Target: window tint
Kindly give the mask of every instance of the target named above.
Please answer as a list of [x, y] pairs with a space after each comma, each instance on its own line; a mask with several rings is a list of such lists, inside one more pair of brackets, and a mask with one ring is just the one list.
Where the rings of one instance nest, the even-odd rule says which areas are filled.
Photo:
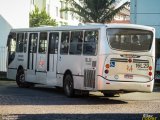
[[37, 51], [37, 43], [38, 37], [38, 33], [30, 33], [30, 37], [29, 42], [30, 40], [29, 48], [29, 52], [32, 53], [36, 53]]
[[58, 52], [58, 43], [59, 37], [59, 33], [50, 33], [49, 36], [49, 51], [48, 49], [49, 54], [54, 54]]
[[93, 30], [95, 31], [85, 31], [84, 41], [83, 50], [83, 54], [86, 55], [96, 55], [96, 52], [98, 40], [98, 30]]
[[23, 47], [23, 51], [26, 52], [27, 50], [27, 44], [28, 34], [26, 32], [25, 35], [23, 43], [24, 44]]
[[82, 46], [83, 36], [83, 32], [81, 31], [77, 31], [75, 32], [71, 32], [70, 46], [70, 49], [69, 53], [72, 54], [81, 54], [82, 50]]
[[60, 53], [63, 54], [68, 54], [69, 44], [69, 32], [62, 32], [61, 40]]
[[23, 52], [24, 42], [24, 33], [18, 33], [17, 36], [17, 41], [16, 52]]
[[40, 33], [39, 46], [39, 53], [44, 53], [44, 55], [47, 51], [47, 33], [46, 32], [42, 32]]
[[16, 48], [16, 52], [26, 52], [27, 50], [27, 33], [23, 34], [25, 33], [17, 33], [17, 42], [16, 46], [17, 44]]
[[112, 49], [124, 50], [129, 51], [139, 51], [150, 50], [152, 44], [153, 34], [151, 31], [142, 30], [134, 29], [119, 29], [113, 28], [115, 29], [111, 28], [113, 29], [107, 29], [107, 34], [109, 42], [110, 45]]
[[16, 43], [16, 33], [10, 33], [8, 37], [7, 45], [8, 47], [8, 65], [13, 61], [15, 57]]

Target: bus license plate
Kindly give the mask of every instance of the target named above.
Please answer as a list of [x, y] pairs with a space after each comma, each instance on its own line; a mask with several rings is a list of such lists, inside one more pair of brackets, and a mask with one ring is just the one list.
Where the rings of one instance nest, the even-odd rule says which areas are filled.
[[125, 74], [124, 77], [124, 78], [129, 79], [133, 79], [133, 75], [129, 74]]
[[139, 68], [137, 69], [142, 68], [148, 68], [149, 67], [149, 63], [136, 63], [136, 68]]

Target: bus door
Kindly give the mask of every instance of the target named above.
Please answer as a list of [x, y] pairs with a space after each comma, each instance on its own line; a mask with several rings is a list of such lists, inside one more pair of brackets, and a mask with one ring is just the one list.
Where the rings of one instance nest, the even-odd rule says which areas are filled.
[[37, 52], [37, 45], [38, 37], [38, 33], [31, 33], [29, 34], [29, 38], [28, 53], [28, 58], [27, 62], [28, 60], [27, 67], [27, 81], [31, 81], [31, 82], [36, 80], [36, 60], [37, 54], [36, 56]]
[[59, 37], [59, 33], [57, 32], [53, 32], [49, 33], [49, 40], [48, 49], [47, 64], [47, 84], [52, 85], [57, 85], [56, 77], [57, 61], [58, 47]]
[[7, 78], [12, 79], [16, 79], [16, 73], [17, 71], [16, 66], [16, 62], [17, 62], [15, 58], [16, 50], [16, 33], [15, 32], [11, 32], [8, 37], [7, 45], [8, 49], [8, 55], [7, 64], [8, 62], [7, 67]]
[[46, 84], [47, 68], [47, 47], [48, 49], [47, 44], [48, 46], [47, 42], [48, 38], [48, 33], [46, 32], [40, 32], [39, 37], [38, 47], [36, 65], [36, 78], [38, 83]]

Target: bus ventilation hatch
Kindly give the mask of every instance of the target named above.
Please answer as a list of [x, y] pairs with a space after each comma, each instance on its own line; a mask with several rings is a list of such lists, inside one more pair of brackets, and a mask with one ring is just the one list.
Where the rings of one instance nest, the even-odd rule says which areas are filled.
[[96, 71], [94, 70], [86, 70], [85, 68], [84, 73], [84, 87], [88, 87], [95, 88], [95, 75]]

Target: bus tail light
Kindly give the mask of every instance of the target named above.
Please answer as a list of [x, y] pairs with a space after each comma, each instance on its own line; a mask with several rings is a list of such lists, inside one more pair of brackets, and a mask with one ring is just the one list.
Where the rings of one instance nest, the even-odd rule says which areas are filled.
[[132, 59], [128, 59], [128, 62], [131, 63], [132, 61]]
[[104, 74], [108, 74], [109, 72], [108, 68], [109, 69], [110, 68], [110, 64], [106, 64], [105, 67], [106, 68], [104, 72], [106, 73]]
[[152, 72], [149, 72], [148, 75], [151, 76], [152, 76]]
[[109, 63], [108, 65], [107, 63], [105, 67], [108, 69], [110, 67]]
[[107, 75], [109, 72], [109, 70], [106, 69], [105, 72]]
[[149, 66], [149, 70], [152, 70], [152, 66]]

